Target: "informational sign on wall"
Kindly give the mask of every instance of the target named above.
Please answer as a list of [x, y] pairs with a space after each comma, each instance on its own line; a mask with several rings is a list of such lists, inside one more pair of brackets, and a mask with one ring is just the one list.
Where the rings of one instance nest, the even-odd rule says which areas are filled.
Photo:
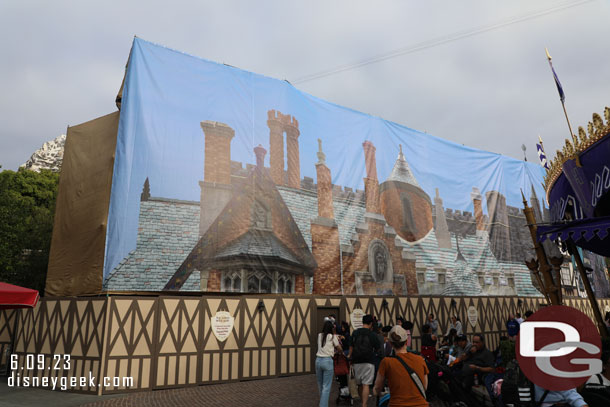
[[234, 325], [234, 318], [229, 312], [225, 311], [218, 311], [211, 319], [211, 327], [214, 334], [218, 340], [222, 342], [226, 340], [230, 335]]
[[352, 311], [350, 318], [351, 324], [355, 331], [355, 329], [363, 328], [362, 327], [362, 319], [364, 315], [365, 315], [363, 310], [358, 308], [357, 308]]
[[478, 319], [478, 313], [477, 309], [474, 306], [470, 305], [467, 311], [467, 315], [469, 322], [472, 327], [475, 327], [477, 323]]

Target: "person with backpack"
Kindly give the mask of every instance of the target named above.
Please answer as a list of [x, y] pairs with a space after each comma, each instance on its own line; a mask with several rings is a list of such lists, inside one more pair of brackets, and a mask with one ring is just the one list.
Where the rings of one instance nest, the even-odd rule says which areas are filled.
[[377, 335], [371, 331], [373, 321], [373, 317], [367, 313], [362, 319], [362, 327], [354, 331], [351, 337], [348, 358], [352, 360], [355, 378], [358, 385], [358, 392], [362, 402], [362, 406], [366, 407], [370, 392], [369, 386], [373, 385], [373, 380], [375, 372], [375, 354], [381, 347]]
[[374, 394], [379, 394], [382, 390], [384, 386], [384, 382], [387, 380], [390, 391], [389, 407], [398, 407], [402, 406], [423, 407], [428, 405], [425, 394], [428, 383], [428, 377], [429, 371], [426, 363], [422, 357], [414, 354], [407, 351], [407, 343], [410, 338], [410, 333], [402, 328], [400, 325], [396, 325], [391, 330], [388, 336], [389, 340], [392, 345], [395, 352], [394, 356], [384, 358], [381, 362], [374, 388]]
[[515, 340], [515, 339], [519, 332], [520, 325], [518, 321], [516, 320], [512, 314], [510, 314], [507, 323], [506, 321], [507, 332], [508, 330], [508, 335], [511, 340]]
[[586, 402], [592, 407], [610, 406], [610, 351], [602, 351], [601, 355], [602, 367], [602, 372], [592, 376], [588, 379], [584, 387], [581, 391], [581, 394]]
[[318, 334], [318, 350], [316, 354], [315, 368], [320, 399], [319, 404], [320, 407], [327, 407], [334, 374], [334, 368], [333, 357], [336, 351], [342, 351], [341, 346], [337, 337], [334, 333], [334, 324], [328, 319], [323, 326], [322, 332]]

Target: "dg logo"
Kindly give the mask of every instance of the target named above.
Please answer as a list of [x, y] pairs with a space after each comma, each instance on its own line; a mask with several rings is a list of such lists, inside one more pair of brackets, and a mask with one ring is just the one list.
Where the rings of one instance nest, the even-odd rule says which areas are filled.
[[520, 331], [516, 340], [516, 355], [521, 369], [528, 379], [542, 388], [554, 391], [573, 389], [585, 383], [590, 376], [601, 372], [602, 368], [601, 355], [601, 338], [595, 325], [587, 315], [576, 309], [565, 306], [549, 306], [538, 311], [520, 325]]

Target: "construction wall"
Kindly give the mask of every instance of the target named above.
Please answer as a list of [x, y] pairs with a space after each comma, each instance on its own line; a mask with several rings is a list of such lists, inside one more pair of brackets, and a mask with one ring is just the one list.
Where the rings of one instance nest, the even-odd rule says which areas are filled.
[[[460, 316], [466, 335], [481, 332], [485, 334], [489, 349], [498, 346], [500, 336], [505, 333], [505, 322], [509, 313], [537, 310], [543, 302], [543, 298], [485, 297], [403, 297], [361, 296], [335, 297], [276, 295], [260, 296], [187, 296], [135, 297], [113, 296], [102, 298], [43, 298], [35, 309], [12, 312], [0, 311], [0, 343], [10, 343], [11, 315], [18, 315], [15, 352], [19, 357], [19, 375], [31, 377], [57, 377], [88, 376], [90, 371], [94, 377], [133, 377], [133, 386], [76, 386], [69, 391], [104, 394], [178, 387], [312, 373], [318, 321], [330, 312], [336, 312], [341, 320], [350, 321], [350, 314], [357, 308], [377, 316], [383, 324], [390, 324], [400, 315], [414, 322], [413, 347], [418, 350], [420, 343], [420, 330], [430, 312], [437, 316], [440, 332], [446, 332], [450, 315]], [[28, 355], [45, 354], [47, 365], [57, 355], [70, 354], [70, 370], [26, 369]], [[234, 319], [234, 324], [226, 339], [220, 342], [212, 331], [211, 320], [218, 311], [227, 311]], [[565, 304], [581, 310], [592, 318], [592, 312], [586, 299], [568, 299]], [[478, 318], [473, 327], [468, 320], [467, 311], [470, 306], [476, 307]], [[610, 300], [600, 300], [601, 310], [610, 305]]]

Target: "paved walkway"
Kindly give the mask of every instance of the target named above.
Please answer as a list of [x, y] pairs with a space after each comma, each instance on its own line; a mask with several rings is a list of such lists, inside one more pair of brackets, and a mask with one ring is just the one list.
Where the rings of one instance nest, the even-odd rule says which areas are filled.
[[[274, 406], [309, 407], [318, 405], [318, 395], [315, 375], [306, 375], [212, 385], [195, 386], [186, 388], [142, 392], [103, 396], [87, 395], [39, 389], [21, 388], [8, 388], [6, 378], [0, 378], [0, 407], [41, 406], [132, 407], [156, 407], [175, 406], [194, 407], [198, 406], [213, 407], [261, 407]], [[334, 406], [338, 393], [338, 383], [333, 383], [329, 406]], [[370, 398], [367, 407], [375, 407], [374, 398]], [[360, 402], [355, 405], [360, 407]]]

